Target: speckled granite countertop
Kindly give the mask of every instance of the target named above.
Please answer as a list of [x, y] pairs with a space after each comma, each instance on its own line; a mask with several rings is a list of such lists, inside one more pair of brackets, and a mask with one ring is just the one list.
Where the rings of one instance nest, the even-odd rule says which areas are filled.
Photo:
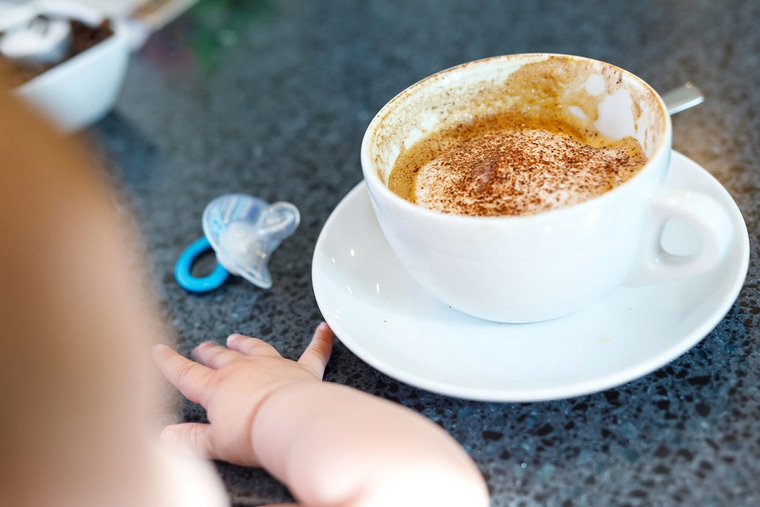
[[[358, 153], [362, 134], [375, 112], [396, 93], [426, 75], [456, 64], [492, 55], [522, 52], [574, 53], [609, 61], [638, 74], [661, 91], [691, 80], [700, 86], [708, 99], [703, 105], [674, 117], [674, 148], [704, 166], [729, 190], [745, 216], [752, 246], [749, 273], [739, 298], [723, 320], [701, 343], [673, 362], [644, 377], [605, 392], [557, 401], [517, 404], [468, 401], [434, 394], [401, 383], [371, 368], [338, 343], [326, 377], [404, 404], [442, 425], [467, 449], [488, 479], [494, 505], [760, 505], [760, 305], [758, 298], [760, 220], [757, 203], [760, 199], [760, 3], [753, 0], [604, 2], [441, 0], [415, 1], [205, 1], [156, 34], [133, 60], [116, 110], [88, 132], [113, 166], [136, 209], [146, 236], [161, 301], [185, 352], [199, 342], [240, 332], [270, 339], [287, 357], [299, 354], [321, 316], [312, 292], [311, 259], [317, 237], [330, 212], [361, 178]], [[181, 251], [201, 234], [200, 216], [207, 201], [230, 191], [245, 191], [270, 201], [283, 200], [297, 204], [304, 218], [296, 234], [284, 242], [271, 259], [274, 288], [266, 292], [236, 278], [208, 295], [190, 295], [174, 283], [172, 268]], [[236, 505], [255, 505], [288, 500], [288, 492], [262, 471], [218, 465]], [[184, 404], [185, 416], [193, 420], [204, 416], [195, 406]]]

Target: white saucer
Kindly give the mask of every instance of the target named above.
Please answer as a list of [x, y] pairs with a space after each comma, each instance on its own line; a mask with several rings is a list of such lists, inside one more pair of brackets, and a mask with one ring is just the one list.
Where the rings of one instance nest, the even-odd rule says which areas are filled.
[[[364, 182], [357, 185], [332, 212], [318, 239], [312, 261], [313, 289], [322, 314], [342, 342], [361, 359], [382, 372], [401, 381], [429, 391], [468, 399], [509, 402], [523, 402], [559, 399], [601, 391], [644, 376], [683, 354], [711, 332], [732, 306], [744, 282], [749, 263], [749, 241], [743, 217], [727, 191], [703, 168], [679, 153], [674, 153], [668, 183], [709, 193], [723, 205], [731, 217], [736, 239], [717, 271], [696, 279], [632, 289], [621, 287], [593, 307], [561, 319], [534, 324], [500, 324], [466, 316], [433, 299], [407, 273], [388, 246], [375, 219]], [[670, 230], [670, 243], [688, 243], [688, 231]]]

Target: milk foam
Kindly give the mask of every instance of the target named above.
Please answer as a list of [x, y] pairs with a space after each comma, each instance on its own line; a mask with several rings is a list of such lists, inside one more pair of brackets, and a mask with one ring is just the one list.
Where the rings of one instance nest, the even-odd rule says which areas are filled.
[[456, 139], [435, 157], [422, 165], [414, 178], [413, 199], [417, 204], [429, 209], [446, 213], [483, 216], [533, 214], [582, 202], [602, 194], [626, 181], [647, 161], [636, 141], [629, 138], [608, 147], [594, 147], [563, 133], [555, 133], [540, 129], [486, 132], [477, 137]]

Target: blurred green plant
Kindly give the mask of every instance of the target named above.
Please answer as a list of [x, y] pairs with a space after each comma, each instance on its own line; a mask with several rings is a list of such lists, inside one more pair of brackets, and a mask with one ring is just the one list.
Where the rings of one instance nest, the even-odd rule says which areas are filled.
[[273, 0], [201, 0], [192, 7], [185, 15], [186, 20], [191, 24], [190, 39], [191, 50], [200, 69], [206, 73], [213, 73], [223, 60], [225, 55], [232, 47], [236, 46], [241, 36], [253, 26], [264, 25], [272, 18], [275, 8]]

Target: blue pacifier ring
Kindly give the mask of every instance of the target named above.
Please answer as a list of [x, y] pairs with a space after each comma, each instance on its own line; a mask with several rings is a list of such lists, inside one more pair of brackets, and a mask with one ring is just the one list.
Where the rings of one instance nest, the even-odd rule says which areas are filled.
[[194, 277], [191, 273], [191, 269], [196, 260], [203, 254], [212, 248], [208, 239], [204, 236], [192, 243], [179, 257], [175, 265], [175, 279], [181, 287], [188, 291], [198, 293], [207, 292], [215, 289], [219, 287], [225, 282], [229, 275], [229, 271], [218, 263], [212, 273], [204, 277]]

